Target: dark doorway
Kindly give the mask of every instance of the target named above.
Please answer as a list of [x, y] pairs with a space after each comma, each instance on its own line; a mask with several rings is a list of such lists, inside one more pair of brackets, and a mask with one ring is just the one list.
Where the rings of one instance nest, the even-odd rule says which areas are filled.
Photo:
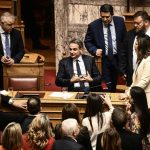
[[25, 26], [25, 34], [26, 48], [29, 52], [33, 52], [41, 54], [44, 56], [45, 56], [46, 61], [45, 65], [55, 66], [55, 36], [54, 32], [55, 28], [54, 21], [54, 0], [21, 0], [21, 18], [24, 22]]

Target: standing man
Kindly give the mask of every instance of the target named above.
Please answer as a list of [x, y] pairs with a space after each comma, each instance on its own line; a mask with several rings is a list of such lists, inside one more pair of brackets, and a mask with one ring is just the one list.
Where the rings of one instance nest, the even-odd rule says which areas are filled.
[[90, 90], [95, 91], [97, 91], [97, 89], [100, 89], [100, 78], [101, 78], [98, 70], [96, 66], [94, 58], [90, 56], [84, 55], [82, 55], [83, 48], [83, 44], [81, 40], [77, 39], [72, 39], [69, 44], [70, 56], [62, 59], [59, 63], [59, 67], [55, 82], [57, 86], [66, 87], [68, 87], [68, 91], [82, 91], [86, 92]]
[[102, 57], [102, 82], [108, 83], [112, 83], [108, 85], [108, 91], [113, 92], [117, 91], [116, 90], [117, 79], [118, 71], [118, 59], [122, 44], [126, 31], [124, 20], [122, 17], [113, 16], [114, 12], [113, 13], [113, 8], [110, 4], [105, 4], [101, 6], [100, 11], [100, 15], [102, 17], [98, 19], [89, 24], [85, 38], [85, 46], [89, 52], [89, 53], [93, 55], [93, 56]]
[[15, 20], [15, 16], [9, 13], [10, 12], [6, 12], [2, 14], [0, 18], [0, 88], [2, 91], [3, 87], [3, 69], [2, 64], [7, 65], [13, 65], [15, 63], [19, 63], [23, 56], [24, 56], [25, 50], [24, 52], [24, 47], [22, 38], [21, 33], [17, 30], [13, 28], [14, 26]]
[[135, 51], [135, 44], [136, 38], [138, 34], [146, 32], [146, 27], [145, 29], [148, 19], [148, 15], [146, 11], [139, 11], [135, 13], [133, 17], [134, 21], [134, 29], [131, 30], [127, 32], [126, 36], [125, 36], [123, 49], [122, 49], [120, 57], [120, 69], [122, 76], [126, 82], [127, 86], [130, 86], [132, 82], [132, 78], [133, 72], [137, 65], [137, 55]]

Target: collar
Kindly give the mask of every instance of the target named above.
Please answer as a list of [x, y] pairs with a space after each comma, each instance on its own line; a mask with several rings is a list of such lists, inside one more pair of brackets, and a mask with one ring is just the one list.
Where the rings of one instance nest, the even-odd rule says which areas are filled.
[[3, 30], [1, 26], [0, 27], [0, 34], [2, 34], [6, 32]]
[[78, 58], [74, 59], [73, 60], [74, 63], [77, 59], [80, 63], [82, 60], [82, 56], [81, 54]]

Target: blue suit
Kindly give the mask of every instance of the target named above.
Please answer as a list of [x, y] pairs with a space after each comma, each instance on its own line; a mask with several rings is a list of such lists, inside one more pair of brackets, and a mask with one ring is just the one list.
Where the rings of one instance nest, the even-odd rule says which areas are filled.
[[122, 45], [124, 37], [126, 33], [126, 29], [124, 21], [125, 20], [121, 17], [113, 16], [113, 20], [115, 28], [116, 34], [116, 40], [117, 54], [114, 56], [112, 60], [109, 60], [107, 56], [106, 54], [105, 56], [105, 50], [106, 52], [105, 45], [103, 28], [103, 24], [101, 18], [94, 21], [88, 25], [87, 33], [86, 34], [84, 44], [85, 42], [85, 46], [89, 52], [91, 54], [95, 56], [96, 56], [96, 50], [98, 49], [102, 49], [102, 80], [107, 83], [109, 82], [111, 83], [108, 87], [110, 92], [115, 92], [116, 88], [117, 81], [118, 69], [120, 50], [122, 49]]

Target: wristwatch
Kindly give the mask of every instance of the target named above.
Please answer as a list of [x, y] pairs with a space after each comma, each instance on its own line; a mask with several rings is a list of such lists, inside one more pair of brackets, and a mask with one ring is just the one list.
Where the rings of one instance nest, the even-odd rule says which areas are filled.
[[12, 98], [10, 98], [8, 102], [11, 106], [14, 102]]

